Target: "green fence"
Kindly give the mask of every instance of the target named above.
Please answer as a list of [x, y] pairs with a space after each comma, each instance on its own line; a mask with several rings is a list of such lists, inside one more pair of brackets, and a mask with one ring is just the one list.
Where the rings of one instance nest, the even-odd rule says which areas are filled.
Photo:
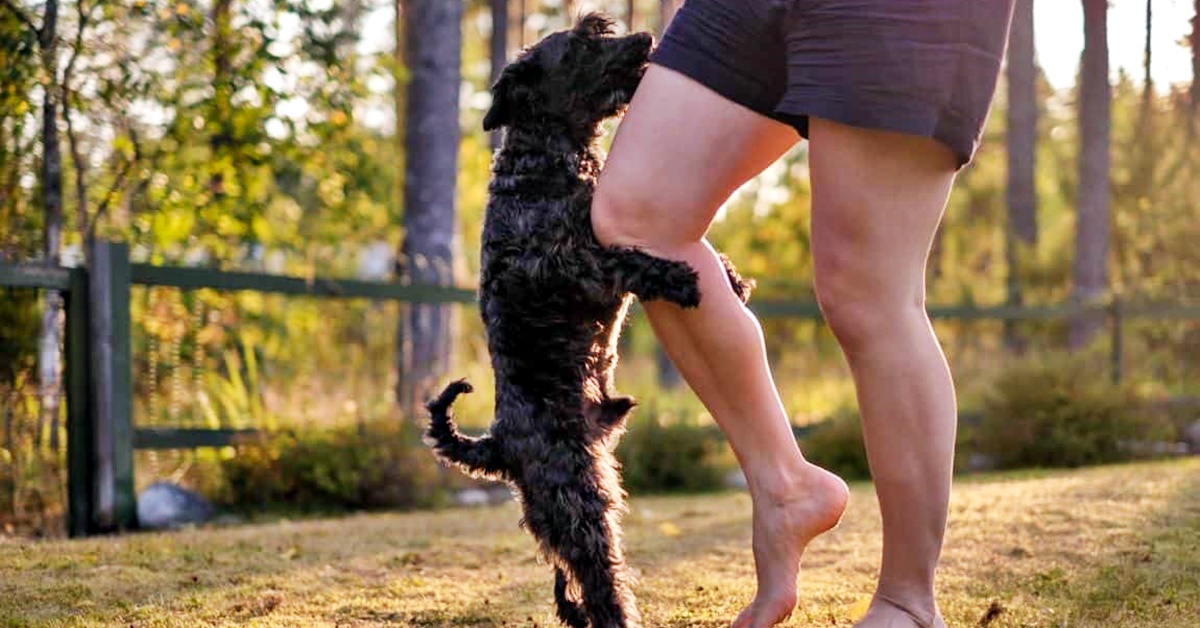
[[[255, 430], [136, 427], [133, 423], [130, 297], [132, 285], [171, 287], [184, 290], [252, 291], [285, 295], [416, 303], [474, 303], [475, 291], [460, 288], [282, 276], [130, 263], [127, 244], [101, 241], [92, 246], [90, 268], [52, 268], [30, 265], [0, 264], [0, 285], [58, 291], [64, 295], [66, 318], [64, 388], [67, 405], [67, 527], [73, 537], [136, 527], [134, 451], [140, 449], [181, 449], [235, 445], [255, 436]], [[1122, 322], [1128, 318], [1167, 318], [1200, 320], [1200, 304], [1131, 303], [1113, 300], [1103, 303], [1032, 307], [929, 307], [932, 318], [967, 320], [1061, 320], [1085, 314], [1103, 315], [1109, 318], [1112, 376], [1120, 379], [1123, 360]], [[810, 301], [759, 300], [752, 307], [760, 318], [820, 319], [819, 309]]]
[[0, 264], [0, 286], [54, 290], [63, 293], [66, 318], [64, 389], [67, 404], [68, 532], [73, 537], [136, 527], [133, 455], [135, 449], [174, 449], [228, 446], [254, 436], [254, 430], [216, 429], [140, 428], [133, 426], [130, 298], [132, 285], [167, 286], [186, 290], [207, 289], [335, 298], [357, 298], [414, 303], [473, 303], [475, 292], [459, 288], [296, 277], [134, 264], [130, 263], [128, 248], [124, 243], [97, 242], [91, 250], [91, 268], [52, 268], [30, 265]]

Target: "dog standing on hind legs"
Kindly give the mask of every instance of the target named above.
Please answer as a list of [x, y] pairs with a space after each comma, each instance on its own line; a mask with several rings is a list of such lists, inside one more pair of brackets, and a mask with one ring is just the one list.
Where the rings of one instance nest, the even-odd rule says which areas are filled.
[[[479, 302], [495, 376], [496, 414], [487, 436], [472, 438], [459, 433], [449, 411], [455, 397], [472, 389], [466, 381], [453, 382], [427, 406], [432, 418], [427, 436], [438, 455], [474, 476], [505, 481], [517, 490], [523, 509], [522, 525], [537, 539], [543, 556], [555, 567], [554, 593], [559, 620], [573, 628], [635, 628], [641, 625], [622, 546], [621, 519], [627, 509], [614, 449], [634, 400], [613, 394], [613, 372], [617, 361], [616, 344], [631, 298], [668, 300], [684, 307], [696, 307], [700, 299], [696, 273], [685, 263], [653, 257], [633, 248], [601, 247], [591, 230], [591, 199], [603, 158], [596, 144], [603, 121], [623, 111], [643, 75], [653, 38], [644, 33], [615, 37], [610, 19], [591, 13], [572, 30], [552, 34], [524, 52], [504, 70], [492, 89], [493, 103], [484, 120], [484, 130], [507, 129], [495, 157], [482, 238]], [[752, 288], [725, 260], [731, 286], [744, 301]]]

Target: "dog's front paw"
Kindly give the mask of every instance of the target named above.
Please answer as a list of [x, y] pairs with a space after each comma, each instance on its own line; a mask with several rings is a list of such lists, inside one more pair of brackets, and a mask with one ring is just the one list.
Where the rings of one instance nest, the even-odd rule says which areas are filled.
[[668, 261], [669, 267], [665, 269], [665, 275], [657, 298], [674, 303], [682, 307], [691, 308], [698, 307], [701, 299], [701, 293], [699, 285], [699, 276], [691, 266], [683, 262]]
[[755, 280], [746, 278], [740, 275], [730, 258], [723, 253], [718, 253], [720, 259], [723, 266], [732, 289], [742, 303], [748, 302], [752, 292], [756, 286]]
[[695, 270], [685, 262], [670, 260], [653, 256], [632, 248], [613, 250], [610, 269], [614, 276], [620, 291], [633, 293], [641, 301], [663, 300], [675, 303], [683, 307], [697, 307], [700, 301], [699, 277]]

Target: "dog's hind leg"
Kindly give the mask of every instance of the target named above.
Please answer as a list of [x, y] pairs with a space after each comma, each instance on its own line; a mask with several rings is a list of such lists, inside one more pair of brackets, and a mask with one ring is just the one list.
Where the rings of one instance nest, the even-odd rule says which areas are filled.
[[438, 397], [428, 402], [426, 406], [431, 415], [431, 422], [426, 434], [430, 444], [441, 457], [462, 467], [472, 475], [494, 479], [506, 479], [506, 465], [494, 439], [489, 436], [476, 438], [463, 435], [459, 431], [450, 411], [450, 406], [459, 394], [472, 392], [472, 386], [464, 380], [458, 380], [448, 385]]
[[631, 292], [643, 301], [667, 300], [683, 307], [697, 307], [700, 301], [700, 293], [696, 271], [684, 262], [655, 257], [637, 249], [628, 247], [614, 247], [605, 250], [605, 271], [614, 278], [619, 292]]
[[582, 605], [592, 628], [638, 628], [642, 626], [618, 537], [605, 521], [606, 516], [595, 519], [580, 517], [570, 532], [569, 547], [563, 555], [581, 589]]
[[556, 605], [556, 613], [561, 622], [571, 628], [588, 628], [588, 621], [585, 611], [580, 603], [568, 598], [568, 577], [561, 567], [555, 567], [555, 582], [554, 593]]
[[[620, 536], [621, 491], [613, 468], [603, 470], [591, 481], [577, 480], [574, 475], [569, 482], [547, 484], [538, 489], [555, 495], [554, 503], [527, 513], [526, 522], [531, 532], [542, 541], [547, 554], [555, 557], [565, 574], [579, 587], [579, 600], [591, 628], [640, 628], [642, 624], [632, 589], [632, 579], [625, 561]], [[615, 466], [615, 461], [606, 463]]]

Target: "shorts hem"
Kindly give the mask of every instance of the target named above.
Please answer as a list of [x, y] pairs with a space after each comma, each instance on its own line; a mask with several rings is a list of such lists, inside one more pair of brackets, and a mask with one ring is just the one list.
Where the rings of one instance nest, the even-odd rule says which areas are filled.
[[650, 56], [650, 63], [679, 73], [700, 84], [727, 100], [762, 115], [793, 127], [798, 131], [806, 122], [802, 117], [778, 110], [773, 103], [754, 98], [753, 94], [763, 91], [762, 87], [708, 54], [688, 47], [679, 40], [671, 37], [669, 33]]
[[812, 116], [860, 128], [901, 133], [934, 139], [951, 150], [955, 157], [957, 169], [971, 162], [978, 145], [978, 139], [972, 131], [977, 127], [934, 105], [923, 103], [904, 102], [896, 97], [865, 96], [858, 94], [851, 98], [835, 94], [787, 95], [775, 110], [776, 114], [803, 121], [802, 125], [796, 127], [801, 136], [808, 140], [808, 118]]

